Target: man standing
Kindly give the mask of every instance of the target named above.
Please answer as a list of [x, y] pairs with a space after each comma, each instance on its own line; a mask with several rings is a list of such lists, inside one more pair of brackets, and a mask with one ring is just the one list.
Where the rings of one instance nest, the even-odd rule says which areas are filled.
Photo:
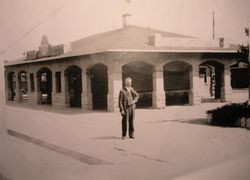
[[129, 123], [129, 136], [130, 138], [134, 138], [134, 126], [133, 122], [135, 113], [135, 105], [137, 102], [139, 98], [139, 94], [131, 87], [132, 81], [132, 79], [128, 77], [125, 80], [125, 88], [121, 89], [119, 95], [119, 106], [120, 112], [122, 116], [122, 139], [125, 139], [127, 130], [127, 123]]

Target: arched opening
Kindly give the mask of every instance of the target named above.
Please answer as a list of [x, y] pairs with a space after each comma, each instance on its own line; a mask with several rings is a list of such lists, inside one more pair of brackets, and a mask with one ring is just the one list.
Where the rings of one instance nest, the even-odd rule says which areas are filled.
[[20, 94], [20, 100], [23, 101], [27, 101], [28, 99], [28, 76], [26, 72], [24, 71], [20, 71], [18, 75], [19, 90], [18, 91]]
[[223, 83], [224, 66], [222, 63], [215, 61], [210, 60], [212, 61], [206, 61], [200, 64], [199, 67], [200, 87], [201, 97], [201, 101], [204, 102], [209, 102], [217, 100], [221, 100], [222, 85]]
[[52, 104], [52, 74], [51, 70], [45, 67], [43, 68], [41, 68], [37, 73], [37, 78], [38, 96], [38, 104]]
[[74, 65], [69, 67], [65, 70], [65, 76], [66, 76], [65, 80], [67, 81], [67, 96], [69, 96], [69, 106], [72, 107], [81, 107], [81, 102], [82, 84], [82, 70], [77, 66]]
[[8, 101], [14, 101], [16, 98], [16, 76], [14, 72], [9, 72], [7, 75], [8, 91]]
[[166, 105], [179, 105], [188, 104], [189, 102], [190, 81], [190, 74], [192, 70], [192, 66], [189, 64], [184, 62], [176, 61], [175, 62], [171, 62], [163, 66], [164, 72], [164, 87], [166, 99]]
[[127, 64], [122, 67], [122, 72], [123, 86], [124, 88], [124, 81], [126, 77], [128, 77], [132, 78], [132, 85], [134, 89], [138, 92], [140, 96], [139, 100], [137, 104], [137, 107], [152, 107], [152, 101], [153, 81], [153, 66], [144, 62], [132, 62]]
[[96, 64], [92, 67], [89, 70], [91, 81], [92, 102], [93, 108], [95, 110], [107, 110], [107, 103], [108, 85], [108, 69], [106, 65], [98, 63], [99, 64]]
[[234, 89], [241, 89], [248, 88], [248, 74], [247, 63], [243, 62], [237, 62], [230, 66], [231, 78], [231, 87]]

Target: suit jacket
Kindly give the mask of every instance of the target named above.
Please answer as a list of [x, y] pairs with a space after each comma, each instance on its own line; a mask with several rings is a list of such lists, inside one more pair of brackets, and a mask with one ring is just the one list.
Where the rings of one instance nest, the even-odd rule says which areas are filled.
[[130, 87], [130, 91], [132, 95], [133, 99], [135, 103], [132, 104], [131, 103], [130, 101], [129, 103], [129, 97], [128, 99], [129, 94], [128, 90], [125, 88], [121, 89], [119, 95], [119, 106], [120, 112], [122, 111], [126, 111], [128, 107], [132, 107], [135, 108], [135, 104], [137, 101], [138, 103], [139, 95], [132, 87]]

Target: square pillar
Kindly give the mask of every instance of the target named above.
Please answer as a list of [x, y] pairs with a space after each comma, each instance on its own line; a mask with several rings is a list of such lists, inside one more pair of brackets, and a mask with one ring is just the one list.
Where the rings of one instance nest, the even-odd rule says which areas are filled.
[[153, 108], [165, 108], [165, 97], [164, 84], [163, 67], [157, 67], [153, 73], [153, 92], [152, 94]]
[[225, 68], [222, 79], [221, 94], [221, 101], [224, 102], [231, 102], [232, 98], [231, 100], [232, 94], [231, 79], [231, 75], [230, 68], [229, 66], [225, 66]]
[[28, 89], [27, 87], [27, 93], [28, 99], [27, 100], [29, 101], [26, 101], [30, 104], [29, 102], [30, 100], [31, 87], [30, 86], [30, 76], [28, 72], [26, 72], [27, 84]]
[[65, 107], [70, 107], [70, 99], [69, 88], [68, 75], [64, 73], [61, 74], [62, 82], [62, 93], [63, 91], [62, 95], [63, 97], [61, 98], [64, 98], [64, 103]]
[[190, 73], [190, 83], [189, 100], [189, 104], [192, 105], [197, 105], [201, 104], [201, 100], [200, 85], [199, 70], [199, 66], [200, 65], [196, 64], [192, 66], [192, 71]]
[[82, 72], [82, 95], [81, 97], [82, 109], [87, 110], [91, 110], [93, 109], [92, 100], [91, 83], [91, 77], [90, 77], [91, 75], [86, 68], [84, 69], [83, 67]]
[[56, 87], [56, 74], [53, 70], [52, 72], [52, 93], [51, 91], [52, 97], [52, 105], [57, 104], [58, 98], [55, 96], [57, 96]]
[[[52, 72], [52, 104], [53, 106], [62, 107], [66, 107], [65, 94], [65, 88], [64, 86], [65, 84], [63, 72], [59, 71], [56, 71]], [[57, 81], [56, 72], [60, 72], [60, 77], [61, 91], [59, 92], [57, 92]]]
[[39, 76], [38, 77], [37, 72], [34, 76], [35, 91], [36, 100], [37, 104], [41, 104], [42, 99], [40, 98], [42, 98], [42, 94], [40, 90], [40, 81], [38, 84], [39, 78], [38, 80]]
[[26, 74], [27, 80], [28, 92], [28, 96], [30, 94], [31, 90], [30, 77], [30, 73], [27, 72]]
[[119, 93], [122, 88], [122, 72], [121, 68], [116, 68], [118, 69], [113, 68], [116, 69], [112, 71], [108, 71], [108, 111], [113, 112], [115, 112], [119, 110], [118, 107]]
[[66, 79], [65, 81], [66, 76], [65, 76], [63, 71], [61, 71], [61, 93], [58, 94], [60, 98], [59, 97], [60, 103], [60, 105], [64, 107], [67, 107], [66, 102], [66, 90], [65, 86], [67, 85], [65, 83]]
[[[29, 104], [34, 105], [38, 104], [37, 103], [37, 92], [36, 94], [37, 86], [37, 78], [35, 74], [35, 73], [30, 72], [26, 74], [28, 74], [28, 100]], [[30, 77], [31, 79], [31, 74], [33, 74], [33, 75], [34, 91], [31, 91], [31, 83], [30, 79], [31, 81]]]

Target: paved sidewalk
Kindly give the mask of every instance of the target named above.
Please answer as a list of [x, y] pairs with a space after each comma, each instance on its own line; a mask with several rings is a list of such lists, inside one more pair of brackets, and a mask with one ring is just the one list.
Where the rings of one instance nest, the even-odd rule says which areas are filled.
[[0, 156], [0, 172], [12, 180], [79, 180], [85, 179], [92, 180], [153, 180], [197, 178], [211, 174], [227, 179], [229, 179], [213, 172], [226, 172], [236, 174], [231, 168], [238, 165], [239, 169], [236, 171], [242, 174], [241, 179], [250, 178], [245, 166], [250, 154], [250, 131], [242, 128], [225, 128], [209, 126], [206, 122], [206, 110], [223, 105], [223, 103], [210, 103], [199, 106], [170, 106], [163, 110], [145, 109], [136, 109], [135, 130], [136, 139], [121, 139], [121, 118], [119, 113], [111, 113], [98, 111], [92, 112], [83, 112], [78, 109], [72, 109], [65, 113], [63, 109], [51, 110], [44, 106], [40, 109], [30, 109], [12, 105], [6, 106], [6, 131], [1, 133], [1, 142], [4, 142], [4, 156]]
[[227, 162], [210, 167], [207, 168], [184, 176], [182, 177], [176, 178], [173, 180], [206, 180], [217, 179], [224, 180], [222, 179], [231, 180], [248, 180], [250, 176], [250, 169], [249, 171], [250, 163], [250, 155], [247, 156]]

